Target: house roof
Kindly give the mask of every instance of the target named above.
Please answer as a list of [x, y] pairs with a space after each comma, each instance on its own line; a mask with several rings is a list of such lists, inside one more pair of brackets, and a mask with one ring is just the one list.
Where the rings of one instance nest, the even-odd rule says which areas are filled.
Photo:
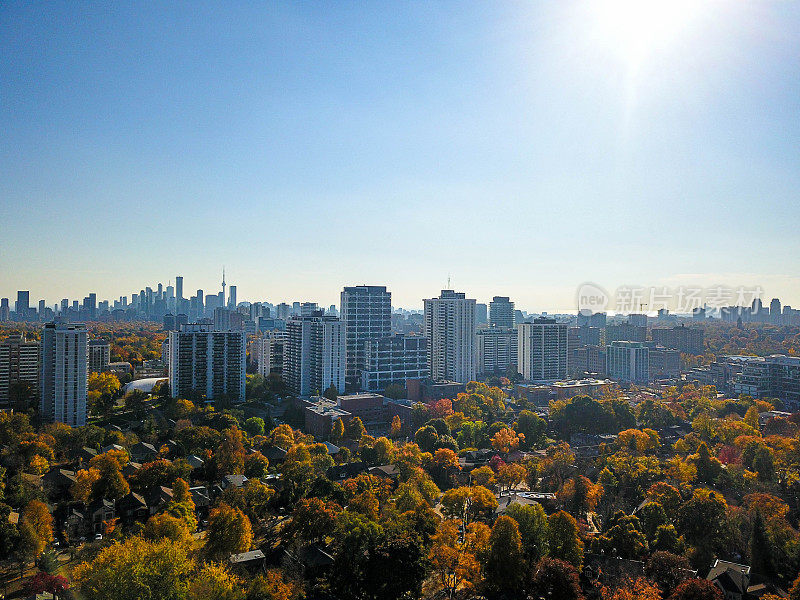
[[746, 593], [750, 577], [750, 566], [717, 559], [708, 574], [706, 579], [710, 581], [716, 581], [723, 590], [742, 594]]
[[130, 492], [130, 493], [119, 500], [119, 503], [124, 504], [137, 504], [144, 508], [147, 508], [147, 504], [144, 498], [140, 495], [134, 492]]
[[236, 487], [241, 487], [249, 480], [246, 476], [239, 474], [233, 474], [231, 475], [227, 475], [223, 477], [223, 483], [226, 488], [231, 486]]
[[199, 468], [204, 465], [204, 461], [198, 456], [193, 454], [188, 456], [185, 460], [191, 467], [195, 468]]
[[392, 464], [388, 465], [381, 465], [369, 468], [369, 474], [375, 474], [385, 476], [392, 478], [399, 476], [400, 472], [399, 468], [395, 465]]
[[237, 554], [233, 554], [229, 556], [228, 561], [232, 564], [239, 564], [251, 562], [256, 561], [260, 561], [265, 559], [265, 554], [259, 549], [246, 552]]

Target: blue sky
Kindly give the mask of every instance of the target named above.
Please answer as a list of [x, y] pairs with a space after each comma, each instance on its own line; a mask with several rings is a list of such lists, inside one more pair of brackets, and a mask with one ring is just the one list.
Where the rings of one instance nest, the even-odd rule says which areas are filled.
[[484, 302], [496, 294], [511, 296], [522, 309], [573, 309], [576, 287], [587, 280], [611, 289], [624, 285], [761, 285], [766, 294], [800, 306], [800, 58], [800, 2], [707, 2], [688, 12], [630, 14], [611, 1], [507, 3], [133, 3], [111, 6], [71, 3], [2, 3], [0, 15], [0, 296], [24, 289], [50, 302], [94, 291], [111, 298], [184, 275], [186, 290], [217, 288], [222, 264], [243, 299], [336, 301], [343, 284], [388, 284], [397, 306], [417, 307], [447, 282]]

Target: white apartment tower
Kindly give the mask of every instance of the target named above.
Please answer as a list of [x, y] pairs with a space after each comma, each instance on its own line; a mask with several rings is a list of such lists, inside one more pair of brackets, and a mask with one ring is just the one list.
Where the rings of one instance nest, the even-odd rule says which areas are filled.
[[88, 345], [88, 373], [100, 373], [106, 370], [110, 361], [110, 344], [102, 340], [89, 340]]
[[246, 334], [242, 331], [215, 331], [211, 325], [189, 324], [183, 326], [182, 331], [170, 331], [168, 349], [169, 357], [169, 383], [172, 396], [187, 398], [199, 394], [210, 400], [227, 397], [232, 403], [245, 401], [246, 360]]
[[518, 332], [515, 328], [495, 327], [477, 329], [476, 338], [476, 370], [479, 375], [505, 375], [510, 367], [518, 369]]
[[607, 375], [613, 379], [626, 383], [647, 384], [649, 380], [649, 349], [643, 342], [625, 341], [615, 341], [606, 347]]
[[323, 392], [333, 384], [341, 394], [345, 387], [346, 343], [344, 323], [336, 317], [324, 315], [322, 311], [316, 311], [311, 315], [293, 317], [287, 323], [283, 354], [283, 377], [289, 387], [301, 397]]
[[0, 343], [0, 409], [15, 408], [10, 405], [12, 388], [19, 383], [27, 383], [34, 391], [38, 389], [39, 381], [39, 362], [40, 344], [35, 341], [26, 341], [21, 334], [13, 334]]
[[272, 374], [283, 375], [284, 352], [287, 335], [286, 331], [276, 330], [271, 330], [266, 332], [260, 337], [256, 339], [258, 355], [258, 373], [267, 379]]
[[489, 323], [491, 327], [511, 328], [514, 326], [515, 304], [511, 302], [509, 297], [495, 296], [489, 305]]
[[568, 326], [564, 323], [557, 323], [554, 319], [544, 318], [537, 318], [531, 323], [522, 323], [518, 325], [518, 369], [527, 381], [554, 380], [565, 378], [568, 372]]
[[425, 336], [428, 340], [428, 364], [433, 381], [453, 381], [465, 383], [475, 379], [475, 341], [476, 337], [475, 300], [466, 298], [464, 293], [459, 293], [452, 290], [442, 290], [439, 298], [424, 299], [424, 318]]
[[365, 352], [366, 342], [391, 336], [391, 292], [388, 292], [385, 286], [372, 286], [362, 285], [343, 288], [340, 297], [340, 318], [345, 328], [347, 352], [346, 363], [346, 380], [350, 387], [357, 389], [360, 384], [360, 375], [365, 367]]
[[88, 336], [86, 325], [82, 323], [69, 323], [53, 322], [45, 325], [42, 333], [39, 388], [40, 392], [40, 412], [44, 420], [65, 423], [74, 427], [85, 426], [87, 417], [87, 397], [88, 357], [87, 348]]

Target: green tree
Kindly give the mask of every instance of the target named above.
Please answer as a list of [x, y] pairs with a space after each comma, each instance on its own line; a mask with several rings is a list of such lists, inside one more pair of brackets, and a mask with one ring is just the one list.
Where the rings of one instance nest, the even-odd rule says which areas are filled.
[[548, 553], [549, 531], [549, 526], [547, 518], [542, 506], [538, 503], [527, 505], [513, 503], [506, 509], [505, 514], [517, 521], [521, 537], [521, 541], [525, 557], [529, 565], [533, 565]]
[[338, 398], [339, 393], [335, 385], [331, 384], [325, 391], [323, 394], [324, 397], [330, 400], [335, 402]]
[[359, 441], [366, 433], [366, 429], [363, 424], [362, 420], [357, 416], [350, 419], [346, 427], [346, 437], [354, 441]]
[[526, 565], [522, 548], [521, 537], [517, 522], [513, 518], [503, 515], [496, 520], [489, 539], [489, 550], [485, 568], [487, 589], [490, 596], [497, 597], [518, 595], [522, 588]]
[[389, 384], [384, 391], [384, 396], [391, 399], [402, 399], [406, 398], [407, 394], [404, 386], [397, 384]]
[[417, 430], [414, 437], [415, 442], [423, 452], [434, 452], [435, 445], [439, 438], [439, 435], [436, 429], [431, 425], [427, 425]]
[[265, 431], [265, 424], [263, 419], [259, 417], [250, 417], [245, 421], [244, 426], [244, 430], [251, 436], [264, 435]]
[[549, 552], [551, 557], [569, 562], [580, 570], [583, 559], [584, 547], [575, 518], [563, 510], [552, 514], [548, 517], [549, 533]]
[[531, 411], [527, 410], [523, 410], [519, 415], [515, 429], [517, 433], [523, 434], [524, 438], [520, 443], [520, 447], [526, 450], [534, 447], [540, 444], [547, 428], [547, 422]]
[[753, 519], [752, 530], [749, 547], [750, 547], [750, 565], [753, 571], [765, 577], [772, 577], [775, 573], [774, 549], [771, 542], [760, 510], [756, 509]]
[[756, 450], [752, 465], [757, 472], [759, 481], [770, 482], [775, 479], [775, 471], [772, 453], [770, 449], [762, 445]]

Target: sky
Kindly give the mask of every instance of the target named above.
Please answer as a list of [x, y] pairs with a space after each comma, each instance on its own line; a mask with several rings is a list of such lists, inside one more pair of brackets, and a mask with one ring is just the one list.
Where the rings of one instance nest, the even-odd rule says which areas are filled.
[[575, 310], [576, 290], [587, 281], [612, 291], [624, 286], [759, 286], [766, 295], [800, 307], [800, 2], [598, 0], [591, 2], [418, 2], [126, 3], [2, 2], [0, 17], [0, 296], [15, 298], [17, 289], [29, 289], [33, 300], [79, 299], [92, 291], [111, 299], [184, 276], [186, 290], [218, 290], [223, 264], [240, 300], [336, 302], [343, 285], [388, 285], [396, 307], [417, 308], [448, 285], [481, 301], [505, 294], [525, 310]]

